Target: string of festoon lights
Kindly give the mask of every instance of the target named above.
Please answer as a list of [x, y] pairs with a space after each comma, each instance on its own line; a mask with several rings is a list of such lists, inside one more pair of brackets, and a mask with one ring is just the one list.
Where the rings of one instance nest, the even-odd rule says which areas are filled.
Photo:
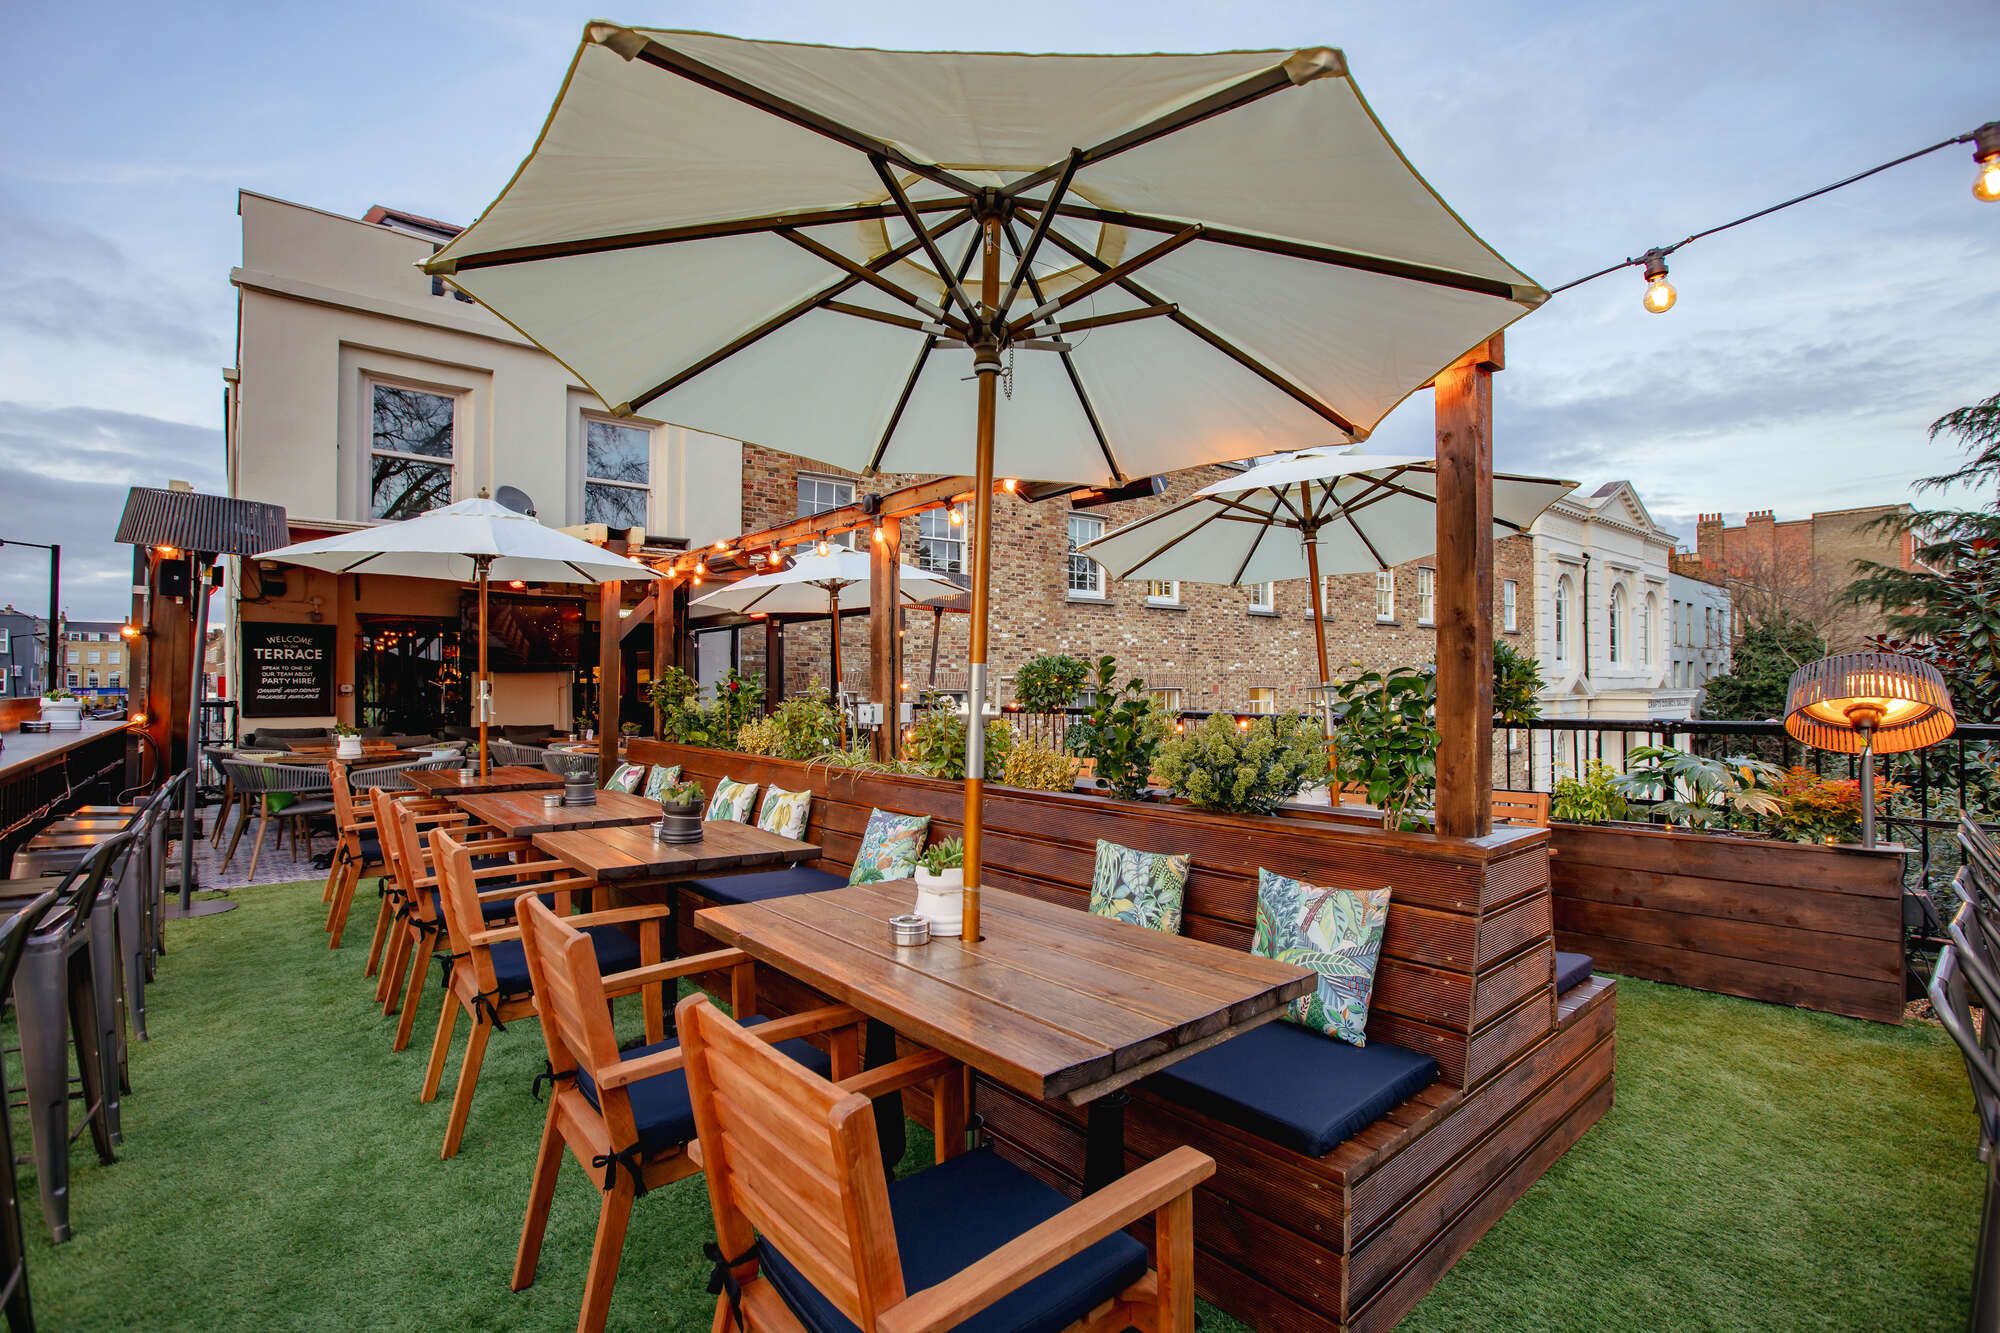
[[1991, 121], [1967, 132], [1900, 156], [1821, 187], [1692, 234], [1672, 244], [1656, 247], [1551, 289], [1551, 296], [1628, 268], [1640, 267], [1647, 285], [1642, 300], [1645, 310], [1659, 315], [1673, 308], [1678, 294], [1668, 278], [1667, 257], [1691, 243], [1825, 195], [1911, 161], [1960, 145], [1973, 144], [1977, 173], [1971, 191], [1982, 202], [2000, 202], [2000, 121]]

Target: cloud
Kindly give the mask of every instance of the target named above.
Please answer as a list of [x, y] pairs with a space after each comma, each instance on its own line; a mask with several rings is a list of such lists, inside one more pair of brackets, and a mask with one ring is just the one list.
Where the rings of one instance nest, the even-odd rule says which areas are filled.
[[[224, 479], [220, 433], [216, 430], [122, 411], [81, 407], [51, 408], [0, 400], [0, 474], [8, 478], [0, 511], [0, 538], [63, 545], [63, 610], [76, 619], [121, 619], [130, 611], [130, 548], [111, 544], [129, 489], [135, 485], [162, 485], [171, 477], [187, 480], [203, 491], [221, 491]], [[31, 548], [0, 548], [0, 601], [41, 612], [47, 605], [47, 554]]]

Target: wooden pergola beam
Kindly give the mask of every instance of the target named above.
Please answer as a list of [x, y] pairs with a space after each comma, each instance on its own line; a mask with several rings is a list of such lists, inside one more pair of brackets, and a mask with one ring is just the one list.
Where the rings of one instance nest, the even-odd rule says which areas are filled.
[[772, 546], [786, 546], [871, 527], [880, 519], [903, 517], [949, 504], [969, 493], [973, 479], [962, 475], [931, 479], [871, 497], [876, 502], [872, 511], [859, 501], [737, 537], [728, 543], [730, 550], [753, 551]]
[[1437, 574], [1436, 713], [1440, 733], [1435, 805], [1437, 833], [1450, 837], [1479, 838], [1491, 833], [1493, 696], [1492, 375], [1505, 364], [1502, 335], [1496, 334], [1439, 374], [1434, 381], [1437, 483]]

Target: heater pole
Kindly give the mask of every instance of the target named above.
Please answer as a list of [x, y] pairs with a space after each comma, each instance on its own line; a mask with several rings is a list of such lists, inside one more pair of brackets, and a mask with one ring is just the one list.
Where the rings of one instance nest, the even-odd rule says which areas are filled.
[[1860, 776], [1862, 819], [1861, 839], [1863, 847], [1870, 848], [1876, 847], [1876, 811], [1872, 728], [1863, 728], [1861, 733], [1863, 742], [1860, 761]]

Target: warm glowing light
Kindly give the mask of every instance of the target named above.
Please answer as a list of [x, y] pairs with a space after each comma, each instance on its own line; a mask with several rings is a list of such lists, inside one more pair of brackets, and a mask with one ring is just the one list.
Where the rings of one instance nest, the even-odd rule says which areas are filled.
[[823, 537], [817, 542], [816, 549], [816, 554], [821, 557], [827, 557], [830, 553], [830, 545], [827, 539]]
[[780, 548], [774, 545], [770, 550], [769, 555], [769, 562], [774, 566], [782, 565], [783, 557], [782, 552]]
[[949, 521], [952, 526], [962, 526], [964, 522], [964, 516], [962, 510], [958, 507], [954, 505], [949, 512]]
[[1001, 487], [1003, 491], [1009, 494], [1017, 493], [1019, 486], [1019, 480], [1011, 477], [1004, 479], [1001, 483]]
[[119, 634], [128, 641], [137, 639], [142, 632], [138, 626], [134, 624], [127, 623], [120, 626]]
[[162, 544], [155, 547], [155, 553], [162, 559], [170, 560], [178, 558], [181, 553], [178, 548], [171, 545]]
[[1984, 202], [2000, 202], [2000, 153], [1979, 159], [1980, 170], [1973, 186], [1974, 196]]
[[132, 714], [130, 719], [132, 723], [142, 726], [146, 724], [148, 715], [143, 712], [136, 712]]
[[899, 683], [899, 690], [906, 692], [910, 689], [909, 681], [905, 680], [900, 682]]
[[885, 529], [882, 525], [878, 524], [873, 528], [872, 536], [875, 543], [879, 545], [885, 543], [886, 537]]
[[1649, 312], [1657, 314], [1664, 313], [1673, 307], [1677, 299], [1677, 293], [1673, 285], [1663, 276], [1649, 283], [1643, 298], [1643, 305]]
[[1249, 720], [1244, 718], [1238, 718], [1237, 723], [1239, 730], [1247, 731], [1250, 726]]
[[713, 549], [719, 552], [724, 551], [728, 549], [728, 542], [725, 540], [718, 540], [714, 545]]
[[525, 589], [527, 585], [525, 581], [520, 579], [509, 580], [508, 587], [514, 590], [521, 590]]
[[1858, 695], [1843, 698], [1819, 701], [1806, 706], [1803, 711], [1816, 719], [1836, 725], [1857, 726], [1863, 723], [1871, 727], [1880, 728], [1897, 726], [1928, 710], [1930, 705], [1920, 701], [1886, 696]]
[[703, 583], [703, 573], [698, 570], [693, 573], [691, 581], [692, 585], [698, 587]]

